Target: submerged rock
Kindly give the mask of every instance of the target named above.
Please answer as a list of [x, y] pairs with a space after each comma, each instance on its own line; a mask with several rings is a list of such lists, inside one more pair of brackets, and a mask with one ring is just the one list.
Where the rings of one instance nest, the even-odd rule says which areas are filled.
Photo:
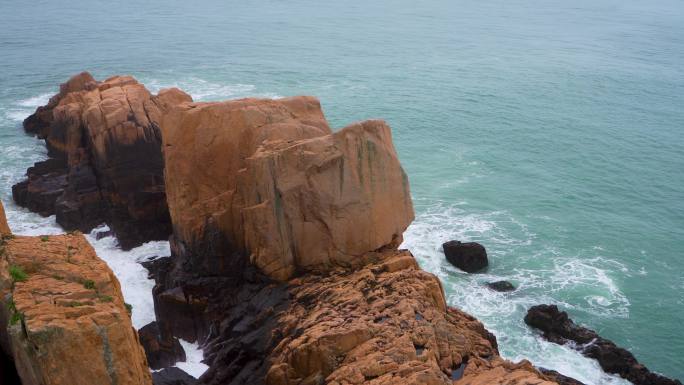
[[160, 369], [172, 366], [177, 362], [183, 362], [187, 359], [185, 352], [177, 338], [173, 337], [169, 331], [162, 331], [156, 322], [151, 322], [143, 327], [138, 331], [140, 342], [145, 351], [148, 363], [151, 369]]
[[442, 244], [444, 253], [449, 263], [466, 272], [471, 273], [479, 272], [488, 266], [488, 260], [486, 250], [481, 244], [474, 242], [462, 242], [453, 240]]
[[592, 330], [575, 324], [569, 317], [567, 313], [559, 310], [556, 305], [538, 305], [530, 308], [524, 319], [525, 323], [542, 331], [545, 339], [558, 344], [564, 344], [568, 342], [573, 342], [577, 348], [583, 355], [597, 360], [601, 367], [608, 373], [617, 374], [637, 385], [681, 385], [680, 381], [667, 378], [658, 374], [651, 372], [643, 365], [628, 351], [615, 345], [612, 341], [605, 339]]
[[502, 292], [510, 292], [515, 290], [516, 289], [514, 285], [508, 281], [496, 281], [494, 282], [490, 282], [486, 283], [486, 286], [495, 291]]
[[151, 379], [145, 356], [126, 309], [118, 281], [107, 265], [97, 257], [93, 249], [82, 235], [53, 235], [38, 237], [17, 236], [4, 238], [0, 250], [0, 347], [11, 358], [24, 385], [86, 385], [115, 383], [119, 385], [150, 385]]
[[79, 230], [87, 232], [105, 221], [117, 236], [122, 247], [127, 249], [147, 241], [166, 239], [172, 231], [165, 200], [160, 132], [159, 127], [162, 116], [171, 106], [192, 100], [188, 95], [177, 89], [162, 90], [156, 97], [131, 76], [116, 76], [99, 83], [89, 73], [85, 72], [73, 77], [60, 86], [60, 92], [51, 98], [47, 105], [41, 107], [24, 121], [25, 130], [46, 141], [49, 159], [37, 163], [27, 171], [27, 180], [13, 186], [13, 197], [18, 204], [42, 215], [56, 215], [57, 221], [65, 230]]

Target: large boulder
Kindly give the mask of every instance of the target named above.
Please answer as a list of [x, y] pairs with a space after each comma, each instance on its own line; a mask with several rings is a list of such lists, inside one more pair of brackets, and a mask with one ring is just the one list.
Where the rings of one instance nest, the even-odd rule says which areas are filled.
[[23, 385], [91, 385], [96, 384], [151, 385], [151, 377], [143, 349], [140, 345], [122, 296], [118, 280], [106, 264], [98, 258], [86, 239], [81, 234], [34, 237], [17, 236], [4, 238], [0, 258], [0, 348], [12, 358]]
[[125, 249], [146, 241], [166, 239], [172, 231], [165, 199], [161, 145], [160, 121], [165, 112], [174, 105], [192, 100], [188, 95], [177, 89], [162, 90], [156, 97], [131, 76], [116, 76], [99, 83], [89, 74], [84, 72], [73, 77], [60, 87], [60, 92], [51, 98], [47, 105], [41, 107], [24, 121], [25, 130], [45, 140], [50, 159], [38, 163], [27, 171], [28, 179], [13, 186], [13, 196], [17, 203], [43, 215], [56, 215], [58, 223], [68, 230], [88, 231], [104, 222], [108, 223]]
[[486, 250], [481, 244], [474, 242], [463, 242], [452, 240], [443, 244], [443, 250], [447, 259], [451, 264], [468, 273], [474, 273], [485, 269], [488, 265], [488, 260]]
[[592, 330], [575, 324], [564, 311], [560, 311], [556, 305], [536, 305], [529, 309], [524, 319], [525, 323], [542, 331], [544, 338], [554, 343], [565, 344], [569, 342], [586, 356], [597, 360], [599, 364], [606, 372], [619, 375], [637, 385], [681, 385], [680, 381], [667, 378], [650, 371], [643, 365], [627, 350], [619, 347], [611, 341], [602, 337]]
[[394, 247], [400, 243], [402, 233], [414, 218], [407, 178], [398, 161], [388, 125], [381, 121], [369, 121], [355, 124], [332, 133], [322, 113], [318, 100], [310, 97], [295, 97], [277, 100], [251, 99], [224, 102], [184, 104], [164, 116], [162, 127], [166, 168], [166, 188], [169, 207], [174, 226], [175, 250], [180, 250], [195, 272], [226, 274], [250, 262], [271, 278], [284, 280], [298, 272], [328, 269], [332, 266], [350, 266], [360, 254], [387, 246]]

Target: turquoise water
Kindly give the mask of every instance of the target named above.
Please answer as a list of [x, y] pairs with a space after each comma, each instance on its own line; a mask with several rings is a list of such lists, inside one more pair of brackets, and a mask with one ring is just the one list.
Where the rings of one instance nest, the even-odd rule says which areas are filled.
[[[410, 178], [418, 218], [404, 239], [424, 267], [443, 278], [450, 303], [474, 314], [497, 334], [503, 355], [512, 359], [526, 358], [592, 384], [621, 382], [601, 374], [596, 364], [565, 348], [545, 343], [523, 325], [522, 318], [528, 306], [544, 302], [560, 303], [576, 319], [630, 350], [650, 368], [672, 377], [684, 378], [684, 261], [684, 4], [680, 1], [563, 1], [557, 0], [503, 1], [352, 1], [324, 3], [305, 0], [248, 2], [220, 1], [111, 2], [77, 0], [67, 3], [52, 1], [0, 2], [0, 198], [7, 204], [11, 223], [23, 232], [33, 232], [52, 219], [41, 219], [10, 204], [9, 185], [20, 179], [26, 167], [46, 153], [40, 143], [21, 134], [20, 121], [57, 89], [56, 85], [80, 70], [89, 70], [99, 79], [115, 74], [133, 74], [153, 89], [177, 85], [201, 100], [253, 96], [274, 97], [301, 94], [318, 95], [333, 126], [340, 127], [359, 119], [381, 117], [390, 123], [401, 159]], [[453, 238], [483, 242], [490, 253], [490, 270], [482, 275], [464, 275], [444, 263], [440, 243]], [[497, 278], [512, 280], [520, 289], [505, 296], [482, 288], [481, 283]]]

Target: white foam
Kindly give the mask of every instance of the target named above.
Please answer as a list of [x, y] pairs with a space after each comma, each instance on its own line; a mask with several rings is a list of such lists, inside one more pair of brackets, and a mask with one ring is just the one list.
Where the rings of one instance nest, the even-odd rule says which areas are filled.
[[44, 93], [39, 95], [18, 101], [16, 104], [23, 107], [29, 107], [36, 108], [43, 105], [47, 104], [49, 100], [53, 95], [53, 93]]
[[175, 366], [184, 371], [195, 378], [199, 378], [209, 367], [205, 364], [201, 362], [203, 358], [203, 353], [198, 344], [188, 342], [184, 340], [180, 339], [180, 342], [186, 354], [186, 362], [178, 362]]
[[98, 256], [105, 261], [115, 274], [120, 282], [125, 302], [132, 304], [132, 322], [134, 327], [138, 329], [155, 320], [152, 292], [154, 281], [148, 278], [148, 271], [139, 263], [155, 257], [170, 256], [169, 242], [165, 241], [148, 242], [129, 251], [123, 251], [117, 245], [116, 239], [110, 236], [97, 240], [96, 233], [110, 230], [107, 226], [101, 226], [85, 236], [96, 251]]
[[[536, 236], [525, 224], [505, 211], [474, 213], [464, 202], [456, 204], [436, 204], [419, 214], [404, 235], [403, 247], [410, 249], [424, 269], [435, 274], [442, 280], [449, 303], [475, 316], [497, 336], [502, 356], [515, 361], [527, 359], [538, 366], [556, 370], [590, 385], [607, 385], [630, 384], [623, 379], [603, 372], [596, 361], [589, 359], [572, 349], [545, 341], [522, 322], [525, 312], [531, 306], [543, 303], [554, 303], [565, 309], [587, 313], [594, 317], [628, 317], [630, 303], [607, 272], [623, 268], [621, 264], [599, 255], [601, 248], [589, 248], [589, 256], [566, 255], [564, 251], [548, 244], [537, 246]], [[481, 242], [487, 246], [491, 267], [487, 272], [479, 274], [467, 274], [450, 265], [444, 257], [440, 244], [451, 239]], [[510, 293], [500, 293], [485, 288], [484, 283], [497, 280], [509, 280], [518, 288]], [[570, 296], [574, 301], [583, 300], [580, 304], [567, 301]], [[576, 296], [577, 292], [585, 294], [583, 298]]]
[[208, 101], [230, 99], [249, 97], [273, 98], [280, 98], [279, 95], [269, 92], [258, 91], [256, 85], [238, 83], [230, 84], [218, 83], [209, 81], [195, 77], [191, 77], [178, 81], [167, 82], [157, 79], [141, 80], [151, 92], [158, 93], [160, 89], [175, 87], [180, 89], [191, 95], [195, 101]]

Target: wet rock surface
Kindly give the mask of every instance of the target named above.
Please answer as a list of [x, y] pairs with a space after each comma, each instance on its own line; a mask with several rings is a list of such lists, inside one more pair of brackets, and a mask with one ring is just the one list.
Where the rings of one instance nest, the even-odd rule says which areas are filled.
[[196, 379], [180, 369], [175, 367], [169, 367], [153, 373], [152, 374], [153, 385], [195, 385], [199, 382]]
[[171, 232], [171, 224], [165, 201], [163, 174], [163, 163], [159, 125], [163, 114], [172, 106], [192, 100], [188, 95], [177, 89], [163, 90], [157, 95], [152, 95], [145, 87], [130, 76], [115, 76], [99, 83], [89, 73], [85, 72], [73, 77], [60, 86], [60, 91], [24, 121], [25, 131], [45, 140], [49, 159], [37, 163], [27, 171], [27, 179], [13, 186], [13, 197], [18, 204], [42, 215], [56, 215], [58, 223], [67, 230], [89, 231], [102, 223], [107, 223], [116, 235], [122, 247], [127, 249], [147, 241], [167, 239]]
[[493, 282], [489, 282], [485, 285], [492, 290], [500, 292], [508, 292], [515, 291], [515, 288], [516, 289], [514, 285], [508, 281], [497, 281]]
[[573, 342], [578, 350], [584, 355], [597, 360], [605, 372], [619, 375], [637, 385], [681, 385], [680, 381], [668, 378], [652, 372], [638, 362], [636, 358], [628, 351], [615, 345], [612, 341], [605, 339], [592, 330], [575, 324], [564, 311], [560, 311], [556, 305], [539, 305], [529, 308], [524, 320], [526, 324], [542, 331], [544, 338], [554, 343], [563, 344]]
[[481, 244], [474, 242], [462, 242], [453, 240], [447, 242], [442, 245], [445, 256], [449, 263], [462, 270], [469, 273], [475, 273], [484, 270], [488, 265], [488, 260], [486, 250]]
[[177, 362], [186, 360], [186, 355], [178, 339], [174, 337], [169, 331], [162, 331], [156, 321], [144, 326], [138, 331], [140, 342], [145, 351], [148, 363], [151, 369], [160, 369], [172, 366]]

